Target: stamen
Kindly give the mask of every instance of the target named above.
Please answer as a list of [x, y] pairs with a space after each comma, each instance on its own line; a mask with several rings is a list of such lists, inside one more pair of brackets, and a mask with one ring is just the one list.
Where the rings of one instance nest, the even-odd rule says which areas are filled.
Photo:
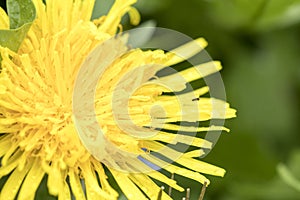
[[161, 186], [161, 189], [158, 194], [157, 200], [162, 200], [162, 194], [165, 188], [163, 187], [165, 186]]
[[[172, 187], [170, 185], [169, 188], [168, 195], [171, 196], [172, 192]], [[171, 179], [174, 180], [174, 173], [171, 174]]]
[[190, 188], [187, 188], [186, 191], [186, 200], [190, 200]]
[[205, 181], [202, 187], [200, 195], [198, 199], [199, 200], [203, 200], [204, 198], [205, 193], [207, 185], [207, 181], [206, 183]]

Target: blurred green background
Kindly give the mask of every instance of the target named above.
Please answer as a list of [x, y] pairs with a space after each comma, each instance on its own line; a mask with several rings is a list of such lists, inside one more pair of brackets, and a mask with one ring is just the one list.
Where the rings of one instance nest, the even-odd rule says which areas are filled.
[[[209, 44], [207, 51], [215, 60], [221, 60], [223, 64], [222, 75], [226, 89], [228, 102], [238, 110], [238, 118], [226, 121], [226, 126], [231, 129], [231, 133], [224, 133], [213, 150], [204, 160], [225, 168], [227, 172], [224, 178], [209, 177], [212, 183], [208, 188], [205, 196], [206, 200], [300, 200], [300, 133], [298, 129], [300, 116], [300, 0], [191, 0], [187, 1], [179, 0], [141, 0], [136, 5], [142, 16], [142, 21], [154, 20], [158, 27], [163, 27], [179, 31], [193, 38], [205, 37]], [[190, 187], [192, 192], [191, 200], [197, 200], [201, 186], [193, 181], [175, 177], [185, 188]], [[94, 16], [106, 13], [113, 0], [96, 0]], [[185, 194], [174, 193], [174, 199], [181, 199]], [[43, 197], [44, 189], [40, 187], [39, 195]], [[50, 199], [50, 197], [44, 197], [41, 199]]]

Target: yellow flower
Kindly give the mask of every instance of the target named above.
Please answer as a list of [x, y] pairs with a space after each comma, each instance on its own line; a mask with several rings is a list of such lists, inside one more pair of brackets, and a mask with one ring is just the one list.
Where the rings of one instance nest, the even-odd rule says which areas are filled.
[[[201, 183], [210, 182], [201, 173], [222, 176], [226, 173], [223, 169], [195, 159], [204, 153], [200, 148], [211, 148], [210, 142], [200, 138], [184, 135], [176, 139], [176, 135], [164, 129], [189, 131], [190, 127], [181, 127], [175, 123], [181, 120], [180, 108], [176, 97], [161, 94], [170, 90], [156, 84], [146, 84], [136, 90], [130, 98], [128, 106], [131, 119], [138, 126], [142, 127], [151, 124], [150, 110], [153, 104], [157, 103], [165, 109], [166, 119], [163, 129], [153, 136], [144, 139], [135, 137], [126, 133], [119, 127], [112, 114], [111, 102], [114, 89], [122, 77], [136, 66], [155, 63], [161, 66], [169, 66], [182, 61], [177, 55], [159, 50], [151, 51], [143, 51], [139, 49], [127, 50], [125, 54], [118, 58], [105, 71], [98, 83], [95, 100], [95, 107], [97, 119], [101, 125], [108, 140], [121, 149], [142, 156], [134, 163], [138, 173], [119, 171], [112, 166], [103, 164], [100, 159], [86, 148], [79, 137], [73, 119], [72, 101], [74, 87], [79, 69], [92, 50], [112, 37], [117, 32], [122, 16], [128, 12], [132, 18], [132, 22], [136, 23], [139, 19], [135, 9], [131, 7], [135, 0], [116, 0], [108, 14], [92, 22], [90, 20], [94, 4], [94, 0], [47, 0], [47, 5], [43, 4], [41, 0], [33, 0], [37, 11], [37, 17], [17, 53], [0, 46], [2, 61], [2, 70], [0, 76], [0, 156], [1, 160], [0, 177], [9, 176], [0, 194], [0, 200], [19, 199], [33, 199], [43, 177], [47, 175], [47, 186], [50, 194], [56, 196], [60, 199], [70, 199], [73, 194], [77, 200], [86, 199], [117, 199], [118, 193], [111, 186], [107, 177], [106, 173], [110, 172], [125, 195], [130, 199], [156, 199], [160, 189], [152, 179], [160, 181], [180, 191], [185, 190], [174, 181], [158, 171], [142, 172], [143, 164], [151, 168], [161, 167], [171, 173], [180, 175], [197, 181]], [[235, 110], [230, 108], [228, 104], [220, 100], [201, 97], [199, 101], [194, 101], [200, 109], [199, 121], [211, 120], [213, 103], [226, 108], [226, 112], [217, 116], [222, 119], [235, 117]], [[161, 148], [165, 149], [163, 156], [170, 157], [177, 152], [164, 144], [180, 142], [191, 141], [191, 145], [198, 148], [185, 153], [174, 162], [178, 164], [169, 164], [148, 152], [160, 152]], [[190, 68], [179, 73], [189, 82], [201, 78], [198, 73], [194, 73], [195, 68]], [[0, 28], [9, 28], [9, 19], [1, 8], [0, 13]], [[221, 130], [228, 130], [223, 127], [198, 127], [196, 131]], [[192, 91], [197, 97], [208, 92], [209, 88], [205, 87]], [[105, 158], [116, 164], [119, 160], [115, 157], [113, 152], [108, 152]], [[204, 48], [207, 43], [201, 38], [195, 41]], [[172, 199], [167, 194], [163, 192], [162, 199]], [[105, 52], [107, 56], [116, 49], [110, 48]], [[216, 71], [208, 71], [206, 75], [211, 74]], [[128, 47], [120, 44], [120, 49]], [[184, 115], [189, 115], [192, 111], [188, 111]], [[189, 46], [182, 46], [185, 51]], [[203, 64], [204, 69], [210, 64]], [[220, 70], [219, 63], [214, 63]], [[173, 77], [166, 77], [167, 82]]]

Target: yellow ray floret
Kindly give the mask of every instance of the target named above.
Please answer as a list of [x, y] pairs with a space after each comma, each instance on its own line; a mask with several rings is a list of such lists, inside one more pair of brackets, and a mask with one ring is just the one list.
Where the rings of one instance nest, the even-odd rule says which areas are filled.
[[5, 11], [0, 7], [0, 29], [9, 29], [9, 19]]

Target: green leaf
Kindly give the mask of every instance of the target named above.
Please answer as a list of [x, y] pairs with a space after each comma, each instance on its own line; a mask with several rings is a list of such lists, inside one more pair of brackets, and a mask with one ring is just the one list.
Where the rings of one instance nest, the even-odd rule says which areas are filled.
[[227, 1], [210, 0], [209, 9], [209, 14], [214, 21], [219, 25], [229, 30], [234, 30], [241, 29], [259, 31], [268, 31], [271, 29], [281, 28], [290, 26], [300, 22], [300, 0], [251, 0], [253, 1], [245, 0], [225, 0]]
[[20, 28], [12, 30], [0, 30], [0, 45], [8, 48], [16, 52], [19, 48], [20, 45], [23, 41], [31, 25], [32, 24], [25, 24]]
[[300, 149], [295, 149], [290, 155], [287, 164], [281, 164], [283, 163], [277, 165], [277, 175], [273, 178], [267, 181], [251, 182], [248, 180], [242, 183], [241, 185], [241, 181], [235, 181], [230, 187], [230, 191], [231, 195], [225, 200], [241, 200], [239, 199], [248, 200], [258, 199], [271, 200], [276, 200], [274, 199], [280, 200], [282, 199], [297, 200], [299, 199], [300, 183], [299, 179], [300, 177], [300, 173], [299, 169], [300, 165]]
[[25, 24], [30, 23], [35, 19], [35, 9], [34, 5], [31, 0], [7, 0], [7, 9], [9, 17], [10, 23], [10, 29], [16, 29], [20, 27]]
[[295, 189], [299, 191], [300, 193], [300, 181], [296, 179], [290, 171], [287, 166], [281, 163], [279, 165], [278, 163], [277, 170], [280, 177], [286, 184]]
[[7, 7], [10, 23], [10, 29], [8, 30], [0, 30], [0, 45], [8, 48], [14, 51], [18, 50], [26, 35], [32, 23], [36, 16], [36, 12], [35, 7], [31, 0], [7, 0]]
[[290, 26], [300, 22], [300, 0], [284, 0], [286, 1], [278, 0], [271, 0], [273, 1], [268, 1], [268, 2], [260, 19], [259, 18], [256, 25], [256, 29], [264, 31], [265, 30], [269, 30], [273, 28], [281, 28]]

